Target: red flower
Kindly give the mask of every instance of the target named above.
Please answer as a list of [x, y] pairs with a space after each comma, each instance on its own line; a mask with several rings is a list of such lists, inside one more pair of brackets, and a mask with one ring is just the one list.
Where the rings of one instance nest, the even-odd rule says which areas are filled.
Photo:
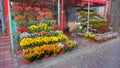
[[44, 12], [40, 11], [37, 13], [41, 16], [44, 16], [46, 14]]
[[23, 3], [22, 6], [25, 7], [29, 6], [29, 4], [27, 3]]
[[51, 27], [56, 28], [61, 28], [57, 25], [54, 25]]
[[25, 26], [20, 26], [22, 27], [18, 27], [17, 30], [17, 31], [22, 32], [28, 31], [28, 28]]
[[16, 2], [14, 3], [15, 7], [16, 5], [20, 5], [22, 3], [18, 2]]
[[19, 6], [15, 6], [14, 9], [16, 12], [20, 12], [23, 11], [23, 8]]
[[31, 6], [27, 6], [29, 7], [25, 7], [25, 12], [27, 12], [33, 9], [32, 8]]
[[41, 10], [39, 7], [34, 7], [34, 10], [37, 12]]

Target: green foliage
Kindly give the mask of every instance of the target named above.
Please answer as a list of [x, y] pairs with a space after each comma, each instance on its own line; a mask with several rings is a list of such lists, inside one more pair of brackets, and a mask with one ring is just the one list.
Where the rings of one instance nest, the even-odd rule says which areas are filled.
[[52, 21], [49, 19], [48, 19], [44, 21], [48, 26], [52, 26], [56, 24], [56, 22]]
[[52, 53], [49, 51], [45, 50], [45, 55], [50, 55]]
[[31, 19], [28, 19], [28, 26], [39, 24], [39, 21]]
[[28, 26], [28, 25], [27, 21], [21, 20], [23, 21], [17, 22], [17, 25], [18, 27], [23, 26]]

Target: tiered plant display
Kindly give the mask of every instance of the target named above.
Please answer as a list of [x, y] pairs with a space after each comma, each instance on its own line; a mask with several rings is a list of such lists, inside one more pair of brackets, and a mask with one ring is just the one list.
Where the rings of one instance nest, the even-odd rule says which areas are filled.
[[[84, 10], [85, 11], [81, 10], [80, 9], [79, 13], [81, 17], [80, 23], [80, 27], [79, 26], [77, 34], [81, 36], [82, 35], [88, 40], [92, 41], [91, 42], [95, 41], [98, 42], [102, 42], [107, 40], [110, 39], [114, 38], [118, 36], [118, 33], [116, 32], [112, 32], [109, 28], [109, 23], [101, 17], [96, 13], [94, 11], [90, 11], [89, 14], [90, 14], [89, 27], [89, 32], [85, 32], [88, 30], [86, 30], [87, 26], [87, 20], [88, 12]], [[80, 28], [81, 26], [83, 28]]]
[[85, 31], [84, 36], [86, 39], [87, 40], [91, 41], [89, 42], [94, 42], [99, 43], [103, 42], [116, 38], [119, 34], [116, 32], [108, 32], [101, 34], [96, 34], [88, 32], [86, 32]]
[[[55, 56], [60, 53], [62, 54], [67, 51], [70, 50], [71, 50], [77, 46], [76, 42], [74, 41], [69, 40], [67, 36], [59, 30], [59, 26], [56, 25], [55, 22], [53, 22], [49, 20], [48, 21], [48, 17], [50, 20], [52, 16], [49, 14], [45, 12], [49, 10], [50, 9], [44, 8], [40, 8], [33, 5], [34, 7], [30, 6], [32, 5], [27, 3], [22, 3], [19, 2], [15, 3], [12, 5], [14, 6], [13, 11], [16, 11], [14, 12], [13, 13], [14, 17], [17, 24], [17, 30], [19, 34], [20, 38], [20, 42], [19, 43], [23, 51], [23, 55], [24, 57], [27, 61], [31, 61], [37, 58], [43, 58], [41, 57], [47, 58], [53, 54]], [[36, 5], [38, 6], [37, 3]], [[47, 15], [44, 14], [46, 13]]]
[[[94, 11], [90, 11], [89, 14], [90, 14], [89, 27], [89, 31], [93, 33], [104, 33], [109, 31], [108, 26], [110, 25], [106, 22], [108, 21], [106, 21], [95, 12]], [[81, 17], [80, 24], [80, 26], [84, 27], [82, 29], [81, 27], [81, 32], [85, 32], [87, 27], [87, 20], [88, 12], [84, 10], [85, 11], [81, 10], [77, 13], [79, 13]], [[79, 28], [79, 30], [80, 30], [80, 29]]]

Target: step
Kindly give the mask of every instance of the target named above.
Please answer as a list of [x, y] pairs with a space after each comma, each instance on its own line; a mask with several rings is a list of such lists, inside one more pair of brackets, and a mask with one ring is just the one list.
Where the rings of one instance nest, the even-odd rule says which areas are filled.
[[1, 35], [0, 40], [3, 39], [10, 39], [10, 36], [2, 36]]

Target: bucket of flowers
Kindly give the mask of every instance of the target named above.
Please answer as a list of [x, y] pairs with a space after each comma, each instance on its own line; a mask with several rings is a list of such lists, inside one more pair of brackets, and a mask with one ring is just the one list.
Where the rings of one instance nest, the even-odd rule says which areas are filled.
[[35, 56], [34, 52], [32, 48], [28, 48], [23, 50], [23, 55], [25, 59], [26, 64], [27, 63], [31, 63], [35, 57]]
[[42, 48], [42, 46], [36, 46], [36, 48], [35, 46], [33, 50], [36, 57], [38, 59], [42, 58], [45, 52], [44, 51]]
[[84, 35], [84, 37], [87, 39], [85, 40], [89, 40], [89, 37], [90, 33], [89, 32], [85, 32]]
[[35, 25], [32, 25], [28, 27], [28, 28], [31, 33], [36, 32], [40, 31], [39, 30], [39, 26]]
[[46, 44], [47, 45], [43, 45], [42, 47], [45, 53], [44, 58], [49, 58], [52, 52], [52, 49], [50, 45]]
[[55, 44], [52, 45], [53, 49], [53, 56], [57, 56], [60, 51], [61, 51], [61, 47], [59, 45]]
[[31, 47], [32, 47], [33, 41], [34, 43], [33, 38], [27, 37], [26, 38], [22, 38], [20, 41], [20, 46], [24, 49]]
[[72, 49], [77, 47], [77, 45], [76, 41], [71, 40], [67, 42], [68, 46], [68, 50], [72, 50]]
[[64, 54], [68, 49], [68, 46], [66, 42], [60, 42], [56, 44], [61, 47], [61, 49], [60, 54]]
[[97, 35], [93, 34], [88, 35], [90, 36], [90, 42], [94, 42], [95, 38], [95, 36]]

